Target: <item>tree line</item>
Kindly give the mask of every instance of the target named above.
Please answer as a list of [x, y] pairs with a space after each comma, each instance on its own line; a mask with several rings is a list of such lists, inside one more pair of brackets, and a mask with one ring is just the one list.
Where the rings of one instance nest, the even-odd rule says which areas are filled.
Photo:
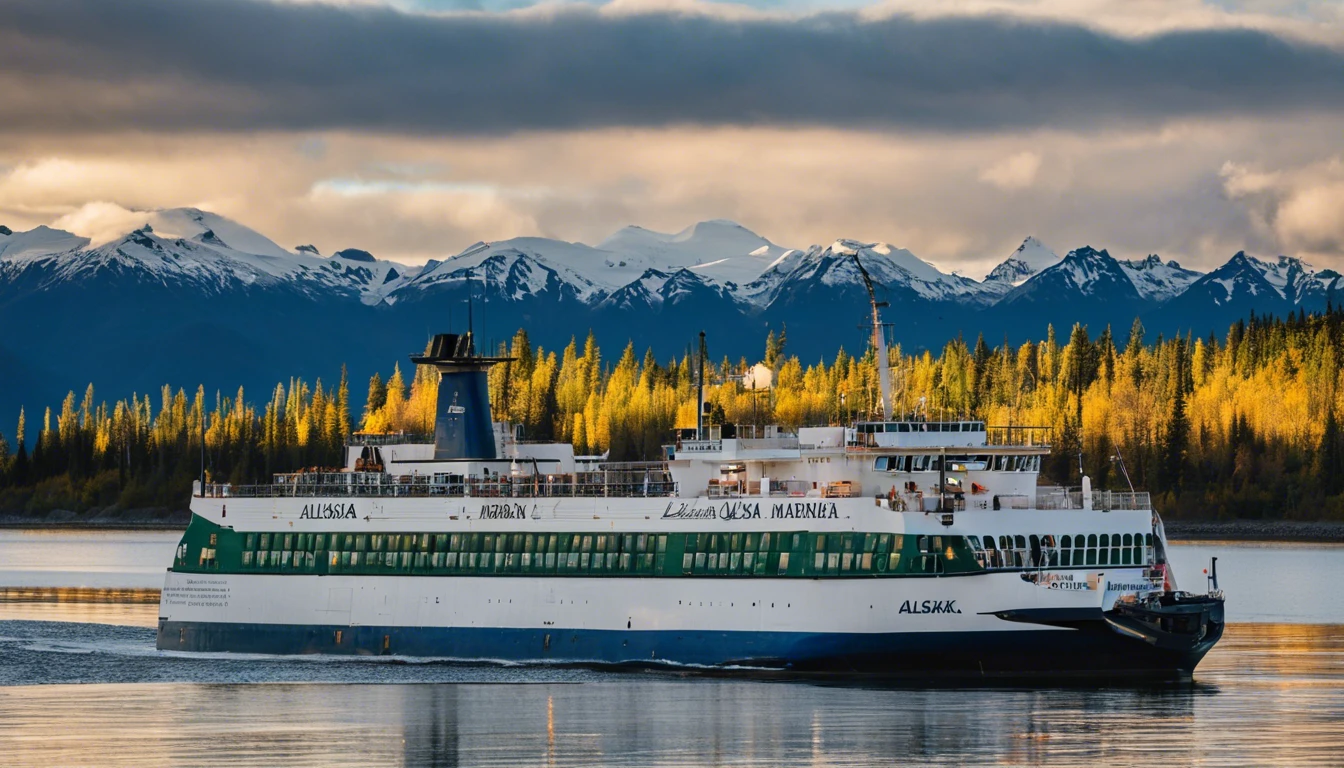
[[[1344, 311], [1331, 308], [1320, 314], [1249, 318], [1234, 324], [1223, 338], [1149, 337], [1137, 320], [1120, 341], [1108, 326], [1095, 336], [1078, 324], [1062, 342], [1049, 327], [1044, 339], [1015, 345], [952, 338], [939, 350], [890, 350], [894, 412], [904, 418], [981, 419], [993, 425], [1039, 425], [1049, 428], [1052, 450], [1043, 470], [1046, 481], [1075, 486], [1086, 473], [1097, 487], [1148, 489], [1170, 517], [1344, 519], [1344, 372]], [[277, 386], [260, 412], [243, 398], [215, 396], [211, 410], [200, 387], [193, 398], [166, 388], [158, 396], [95, 404], [92, 386], [80, 401], [68, 394], [54, 423], [49, 409], [30, 449], [24, 413], [12, 443], [0, 435], [0, 509], [33, 511], [101, 505], [184, 505], [191, 481], [200, 474], [202, 433], [210, 479], [242, 483], [307, 466], [340, 466], [342, 444], [351, 431], [431, 433], [436, 409], [437, 373], [421, 366], [408, 378], [397, 364], [386, 379], [373, 375], [357, 425], [352, 423], [346, 377], [332, 389], [295, 380]], [[521, 425], [526, 439], [571, 441], [580, 454], [605, 454], [613, 460], [657, 458], [676, 428], [695, 426], [697, 406], [698, 350], [663, 361], [628, 344], [616, 360], [604, 359], [592, 336], [557, 351], [534, 347], [523, 330], [495, 352], [513, 361], [493, 367], [489, 375], [495, 418]], [[704, 366], [709, 424], [835, 425], [878, 416], [881, 403], [874, 349], [805, 364], [787, 351], [787, 328], [769, 334], [759, 363], [723, 358]], [[770, 371], [767, 384], [751, 371]]]

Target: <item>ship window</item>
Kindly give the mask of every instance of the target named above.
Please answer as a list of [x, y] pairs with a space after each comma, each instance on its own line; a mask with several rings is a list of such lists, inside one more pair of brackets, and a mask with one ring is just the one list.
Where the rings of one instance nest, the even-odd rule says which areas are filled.
[[874, 461], [874, 469], [877, 471], [886, 471], [888, 468], [889, 457], [877, 457]]
[[895, 573], [899, 567], [901, 555], [899, 552], [892, 552], [888, 558], [888, 570]]
[[734, 552], [730, 556], [730, 563], [729, 567], [731, 572], [736, 573], [740, 572], [742, 561], [741, 563], [742, 554]]
[[694, 555], [694, 571], [697, 573], [702, 573], [706, 565], [707, 554], [703, 552], [699, 552]]
[[242, 564], [245, 566], [250, 566], [252, 562], [252, 551], [244, 551], [242, 554]]
[[790, 554], [787, 552], [782, 552], [779, 556], [777, 571], [778, 575], [786, 575], [789, 567]]
[[657, 548], [657, 552], [661, 554], [666, 552], [668, 536], [666, 534], [658, 535]]
[[825, 553], [819, 551], [815, 556], [814, 569], [819, 572], [824, 571], [825, 561]]
[[605, 535], [598, 535], [596, 538], [596, 552], [602, 553], [606, 551], [606, 539]]
[[326, 538], [324, 534], [316, 534], [315, 538], [315, 542], [314, 551], [323, 551], [325, 548], [325, 538]]
[[840, 553], [831, 553], [827, 555], [827, 570], [834, 573], [838, 566], [840, 558]]
[[844, 553], [841, 559], [841, 570], [846, 572], [852, 570], [854, 555], [850, 553]]
[[[286, 534], [284, 537], [284, 541], [282, 549], [288, 550], [292, 549], [293, 538], [293, 534]], [[212, 539], [211, 543], [214, 544], [215, 534], [211, 534]]]
[[245, 538], [245, 549], [255, 549], [255, 534], [248, 533]]
[[817, 535], [816, 540], [815, 550], [820, 551], [824, 551], [826, 548], [826, 536], [823, 534]]
[[755, 562], [755, 552], [747, 552], [742, 555], [742, 567], [745, 573], [750, 573], [753, 571]]
[[712, 571], [718, 569], [719, 557], [718, 553], [710, 553], [708, 556], [708, 561], [707, 568]]
[[260, 537], [260, 548], [267, 550], [270, 548], [270, 543], [271, 535], [267, 533], [263, 533]]
[[875, 550], [877, 542], [877, 535], [872, 533], [864, 534], [863, 551], [871, 553]]
[[843, 549], [850, 549], [852, 543], [847, 536], [840, 534], [830, 534], [827, 549], [830, 551], [839, 551]]
[[503, 534], [496, 536], [495, 551], [499, 553], [503, 553], [509, 550], [508, 545], [509, 541], [509, 537]]
[[872, 571], [873, 553], [863, 553], [860, 568], [865, 571]]

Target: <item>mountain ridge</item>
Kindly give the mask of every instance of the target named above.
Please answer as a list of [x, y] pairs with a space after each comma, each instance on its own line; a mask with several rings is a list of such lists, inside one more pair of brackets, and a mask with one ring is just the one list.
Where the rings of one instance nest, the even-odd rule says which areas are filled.
[[[628, 226], [593, 245], [534, 236], [476, 243], [452, 255], [412, 267], [357, 248], [336, 249], [324, 258], [312, 244], [285, 250], [260, 233], [216, 214], [190, 208], [143, 212], [142, 225], [100, 243], [47, 225], [0, 236], [0, 322], [27, 329], [6, 347], [28, 370], [55, 371], [60, 383], [0, 392], [0, 410], [19, 402], [34, 407], [90, 381], [115, 388], [156, 387], [165, 381], [233, 386], [261, 382], [260, 367], [306, 375], [348, 362], [353, 377], [384, 369], [422, 345], [427, 334], [463, 325], [470, 311], [481, 339], [506, 338], [522, 326], [550, 350], [592, 330], [605, 347], [649, 347], [661, 356], [683, 349], [699, 330], [710, 330], [715, 348], [729, 355], [755, 354], [768, 328], [788, 327], [789, 349], [807, 359], [865, 347], [867, 298], [855, 260], [860, 259], [876, 285], [894, 341], [910, 349], [937, 347], [959, 334], [1040, 338], [1048, 322], [1062, 330], [1076, 322], [1127, 327], [1136, 316], [1159, 332], [1223, 332], [1235, 317], [1324, 307], [1344, 285], [1339, 274], [1287, 256], [1261, 260], [1241, 251], [1208, 275], [1153, 256], [1127, 261], [1086, 245], [1061, 256], [1029, 236], [980, 281], [944, 272], [898, 245], [842, 238], [803, 249], [781, 246], [726, 219], [699, 222], [672, 234]], [[179, 352], [194, 337], [217, 347], [206, 361]], [[72, 368], [64, 351], [74, 341], [93, 351]]]

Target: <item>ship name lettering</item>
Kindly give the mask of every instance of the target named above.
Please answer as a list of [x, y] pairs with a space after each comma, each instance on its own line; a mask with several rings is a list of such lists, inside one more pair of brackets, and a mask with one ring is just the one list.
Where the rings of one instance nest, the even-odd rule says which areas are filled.
[[1145, 582], [1114, 582], [1106, 581], [1106, 591], [1123, 591], [1121, 592], [1134, 591], [1138, 592], [1145, 591], [1154, 591], [1158, 589], [1155, 585]]
[[712, 505], [700, 507], [687, 502], [683, 502], [678, 505], [671, 502], [661, 517], [665, 519], [718, 519], [718, 509]]
[[726, 520], [732, 520], [759, 519], [761, 516], [759, 503], [739, 502], [724, 502], [719, 511], [719, 518]]
[[526, 519], [526, 505], [503, 503], [499, 504], [483, 504], [479, 515], [479, 519]]
[[915, 601], [905, 600], [897, 612], [903, 614], [961, 614], [961, 610], [955, 607], [956, 600], [931, 600]]
[[838, 509], [835, 502], [798, 502], [796, 503], [773, 504], [771, 512], [771, 518], [782, 519], [786, 518], [795, 519], [805, 518], [810, 519], [838, 519]]
[[356, 512], [354, 503], [312, 503], [305, 504], [299, 516], [301, 519], [356, 519]]

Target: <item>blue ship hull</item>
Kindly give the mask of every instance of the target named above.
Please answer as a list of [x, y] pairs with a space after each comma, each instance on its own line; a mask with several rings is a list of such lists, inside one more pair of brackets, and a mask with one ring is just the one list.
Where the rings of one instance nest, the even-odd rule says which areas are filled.
[[282, 625], [160, 621], [157, 648], [172, 651], [274, 654], [394, 655], [467, 661], [602, 666], [655, 666], [779, 671], [798, 674], [873, 675], [898, 678], [1031, 679], [1187, 680], [1216, 637], [1185, 651], [1164, 650], [1114, 632], [1101, 621], [1077, 628], [964, 633], [905, 633], [899, 634], [670, 631]]

